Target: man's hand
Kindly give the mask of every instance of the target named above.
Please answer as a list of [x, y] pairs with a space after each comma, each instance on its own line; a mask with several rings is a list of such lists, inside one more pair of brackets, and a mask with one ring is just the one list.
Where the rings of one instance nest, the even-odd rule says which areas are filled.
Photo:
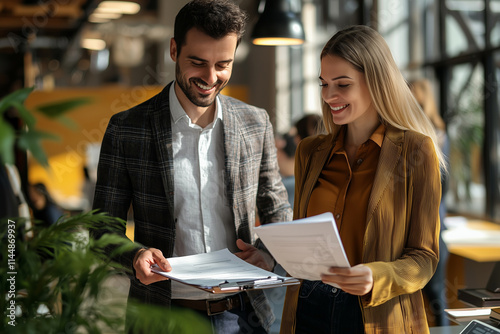
[[240, 239], [238, 239], [236, 243], [241, 252], [234, 253], [235, 255], [249, 263], [256, 266], [268, 271], [272, 271], [274, 267], [274, 261], [272, 257], [268, 254], [263, 251], [258, 249], [252, 245], [247, 243]]
[[373, 277], [370, 267], [360, 264], [350, 268], [333, 267], [328, 270], [333, 275], [327, 275], [325, 274], [321, 275], [322, 282], [328, 284], [334, 283], [340, 287], [344, 291], [353, 295], [363, 296], [371, 291], [373, 287]]
[[142, 283], [146, 285], [160, 281], [167, 280], [169, 279], [161, 275], [155, 273], [151, 271], [151, 265], [157, 264], [162, 271], [168, 272], [172, 270], [172, 269], [167, 259], [163, 256], [162, 252], [158, 249], [152, 248], [147, 249], [140, 249], [136, 254], [133, 265], [136, 273], [136, 278]]

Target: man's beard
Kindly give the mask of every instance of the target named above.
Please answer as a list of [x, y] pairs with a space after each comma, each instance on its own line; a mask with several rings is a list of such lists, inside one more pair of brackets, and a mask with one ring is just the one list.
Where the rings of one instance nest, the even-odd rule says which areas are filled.
[[[201, 80], [195, 78], [187, 81], [181, 76], [181, 72], [178, 64], [176, 62], [176, 82], [190, 102], [199, 107], [208, 107], [213, 104], [215, 98], [225, 86], [226, 86], [227, 82], [218, 89], [215, 94], [203, 95], [196, 91], [195, 92], [195, 88], [191, 88], [189, 84], [197, 85], [193, 82], [197, 80], [202, 84], [207, 86], [209, 85]], [[217, 81], [216, 86], [222, 83]]]

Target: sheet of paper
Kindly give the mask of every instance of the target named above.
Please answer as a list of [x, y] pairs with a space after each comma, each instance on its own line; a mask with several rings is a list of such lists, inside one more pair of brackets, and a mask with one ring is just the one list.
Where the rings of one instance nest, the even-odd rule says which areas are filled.
[[276, 278], [281, 278], [285, 280], [289, 278], [279, 276], [271, 272], [252, 265], [232, 254], [227, 248], [219, 251], [188, 256], [167, 258], [173, 270], [169, 272], [164, 272], [154, 268], [153, 271], [169, 278], [204, 289], [208, 289], [223, 283], [254, 281], [258, 282]]
[[324, 273], [327, 274], [329, 268], [333, 266], [340, 267], [350, 267], [332, 213], [328, 212], [323, 214], [289, 222], [285, 222], [262, 225], [256, 228], [255, 231], [270, 252], [281, 266], [292, 276], [296, 278], [312, 280], [320, 280], [320, 274]]
[[450, 315], [455, 318], [468, 317], [489, 316], [491, 311], [491, 309], [487, 308], [464, 308], [460, 309], [448, 309], [444, 310]]

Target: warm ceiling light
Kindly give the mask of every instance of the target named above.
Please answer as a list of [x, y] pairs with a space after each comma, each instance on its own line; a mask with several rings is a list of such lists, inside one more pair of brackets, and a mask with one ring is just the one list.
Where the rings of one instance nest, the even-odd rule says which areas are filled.
[[263, 38], [254, 38], [252, 42], [256, 45], [270, 46], [293, 45], [300, 45], [304, 43], [304, 40], [300, 39], [286, 38], [280, 38], [267, 37]]
[[99, 4], [99, 5], [97, 9], [99, 12], [109, 12], [127, 14], [135, 14], [139, 12], [140, 10], [140, 6], [138, 3], [127, 1], [104, 1]]
[[254, 28], [251, 36], [253, 44], [260, 45], [299, 45], [303, 43], [305, 39], [304, 31], [302, 23], [297, 13], [292, 11], [289, 0], [265, 0], [265, 7]]
[[117, 19], [121, 17], [123, 15], [120, 13], [115, 13], [107, 12], [109, 13], [103, 12], [95, 12], [91, 14], [90, 17], [92, 17], [100, 19]]
[[110, 21], [110, 19], [104, 18], [99, 18], [95, 16], [93, 14], [89, 16], [88, 21], [92, 23], [105, 23]]
[[89, 38], [85, 39], [82, 39], [81, 44], [82, 47], [87, 49], [94, 50], [102, 50], [106, 48], [106, 43], [104, 40], [100, 39], [94, 39]]

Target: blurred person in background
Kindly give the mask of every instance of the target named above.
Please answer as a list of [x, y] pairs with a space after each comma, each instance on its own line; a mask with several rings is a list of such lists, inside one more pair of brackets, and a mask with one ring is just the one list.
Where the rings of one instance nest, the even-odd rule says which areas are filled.
[[280, 173], [284, 185], [287, 190], [289, 203], [293, 207], [294, 199], [294, 190], [295, 184], [294, 171], [295, 153], [297, 145], [294, 137], [289, 133], [285, 133], [277, 136], [275, 140], [277, 149], [277, 156]]
[[28, 185], [28, 195], [30, 206], [32, 211], [33, 217], [37, 221], [42, 222], [45, 226], [49, 226], [57, 222], [57, 221], [64, 213], [60, 206], [57, 204], [50, 194], [45, 184], [41, 183], [36, 183]]
[[323, 132], [323, 127], [321, 115], [310, 113], [305, 114], [305, 115], [295, 122], [294, 127], [292, 130], [294, 132], [296, 144], [297, 144], [303, 139], [309, 136], [318, 134]]
[[[445, 219], [447, 212], [445, 199], [447, 188], [447, 173], [442, 173], [441, 181], [442, 185], [442, 195], [439, 210], [440, 220], [441, 224], [439, 240], [440, 257], [439, 262], [434, 275], [423, 290], [428, 300], [430, 310], [434, 317], [434, 321], [437, 326], [444, 326], [449, 325], [449, 321], [444, 311], [447, 307], [446, 290], [446, 273], [447, 261], [449, 254], [448, 248], [442, 238], [442, 231], [446, 229], [445, 223]], [[446, 158], [449, 153], [449, 140], [446, 131], [446, 126], [439, 112], [430, 81], [426, 79], [418, 79], [409, 82], [410, 88], [417, 101], [434, 126], [438, 140], [438, 144]]]

